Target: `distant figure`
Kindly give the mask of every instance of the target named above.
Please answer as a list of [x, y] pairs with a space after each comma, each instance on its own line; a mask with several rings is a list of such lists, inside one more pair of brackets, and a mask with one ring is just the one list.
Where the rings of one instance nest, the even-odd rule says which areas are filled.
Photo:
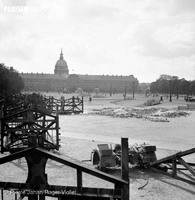
[[92, 100], [92, 99], [93, 98], [89, 97], [89, 102], [93, 101]]
[[163, 96], [161, 96], [160, 99], [160, 101], [163, 101]]

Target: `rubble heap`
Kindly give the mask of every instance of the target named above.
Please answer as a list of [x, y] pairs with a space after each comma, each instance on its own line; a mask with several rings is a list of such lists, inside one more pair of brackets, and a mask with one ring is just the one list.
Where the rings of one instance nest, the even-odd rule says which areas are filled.
[[116, 108], [106, 107], [108, 108], [95, 109], [94, 108], [90, 114], [98, 115], [102, 115], [115, 117], [124, 118], [132, 118], [132, 117], [136, 118], [143, 119], [151, 121], [160, 122], [169, 122], [168, 118], [186, 117], [187, 116], [190, 114], [187, 112], [182, 111], [178, 110], [170, 110], [163, 108], [140, 108], [120, 107]]

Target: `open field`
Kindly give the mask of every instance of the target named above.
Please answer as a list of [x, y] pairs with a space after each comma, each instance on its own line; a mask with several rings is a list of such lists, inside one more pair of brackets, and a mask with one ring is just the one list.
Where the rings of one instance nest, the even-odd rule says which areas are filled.
[[[186, 150], [194, 147], [195, 141], [195, 111], [191, 110], [185, 110], [189, 115], [184, 116], [169, 118], [167, 122], [163, 122], [151, 121], [146, 118], [129, 117], [129, 118], [95, 114], [93, 109], [100, 110], [106, 108], [111, 108], [121, 112], [122, 108], [137, 109], [144, 109], [143, 104], [149, 99], [160, 99], [160, 97], [146, 97], [139, 95], [135, 95], [135, 100], [124, 100], [122, 94], [116, 94], [111, 97], [107, 94], [105, 98], [93, 98], [90, 103], [87, 95], [84, 99], [84, 113], [79, 115], [61, 115], [60, 118], [61, 147], [60, 152], [61, 156], [66, 156], [73, 159], [82, 161], [90, 158], [90, 154], [93, 149], [97, 148], [97, 144], [106, 143], [113, 145], [120, 142], [120, 137], [128, 137], [130, 145], [136, 143], [140, 144], [144, 142], [156, 145], [157, 149], [156, 153], [158, 159], [175, 153], [182, 150]], [[130, 167], [129, 171], [130, 185], [130, 196], [132, 200], [142, 199], [146, 200], [167, 199], [194, 199], [195, 193], [195, 186], [185, 183], [147, 169], [136, 168]], [[76, 185], [76, 171], [70, 168], [49, 160], [47, 166], [47, 171], [49, 183], [53, 184]], [[0, 165], [0, 176], [3, 181], [21, 181], [25, 182], [27, 173], [27, 166], [23, 159], [20, 165], [16, 162], [8, 163], [5, 165]], [[177, 99], [173, 96], [173, 101], [169, 103], [169, 98], [164, 97], [161, 104], [146, 108], [151, 109], [156, 108], [159, 113], [159, 109], [166, 109], [166, 112], [174, 113], [177, 112], [178, 105], [187, 105], [183, 97]], [[101, 187], [113, 187], [111, 184], [90, 176], [84, 173], [83, 178], [84, 186]], [[120, 177], [120, 170], [117, 169], [106, 172]], [[191, 155], [188, 160], [195, 163], [195, 157]], [[58, 98], [63, 94], [49, 94]], [[13, 195], [7, 195], [7, 199], [14, 199]], [[90, 167], [95, 167], [89, 162], [85, 164]], [[76, 94], [65, 95], [66, 99]], [[138, 189], [142, 186], [147, 183], [143, 189]]]

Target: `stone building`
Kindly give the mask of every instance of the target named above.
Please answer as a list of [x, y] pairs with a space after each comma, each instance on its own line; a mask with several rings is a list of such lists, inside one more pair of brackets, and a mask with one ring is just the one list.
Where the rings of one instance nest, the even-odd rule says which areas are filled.
[[133, 75], [125, 76], [95, 75], [91, 75], [69, 74], [69, 69], [66, 61], [64, 60], [62, 51], [61, 50], [60, 58], [55, 65], [54, 74], [36, 73], [20, 73], [25, 85], [25, 90], [36, 91], [47, 91], [70, 92], [75, 92], [78, 88], [82, 88], [85, 92], [93, 92], [95, 88], [99, 88], [101, 92], [124, 93], [130, 92], [137, 91], [139, 82]]

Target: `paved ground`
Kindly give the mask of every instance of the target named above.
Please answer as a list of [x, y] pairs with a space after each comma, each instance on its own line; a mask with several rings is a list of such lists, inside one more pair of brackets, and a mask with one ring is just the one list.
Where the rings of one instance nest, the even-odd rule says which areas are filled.
[[[89, 159], [92, 149], [96, 148], [99, 143], [108, 143], [112, 145], [120, 142], [120, 137], [128, 137], [130, 144], [146, 142], [157, 146], [157, 150], [156, 154], [158, 159], [173, 154], [179, 150], [185, 150], [194, 147], [195, 137], [195, 111], [186, 111], [190, 113], [188, 117], [171, 118], [169, 122], [152, 122], [147, 120], [134, 118], [119, 118], [108, 116], [92, 115], [91, 110], [111, 107], [112, 108], [120, 108], [124, 107], [135, 108], [142, 108], [143, 103], [152, 97], [147, 98], [136, 95], [134, 100], [124, 100], [121, 94], [110, 97], [98, 99], [93, 99], [91, 103], [86, 96], [84, 105], [85, 113], [80, 115], [60, 116], [60, 123], [61, 141], [62, 147], [60, 150], [61, 157], [66, 156], [75, 160], [75, 162]], [[158, 173], [153, 172], [149, 169], [133, 168], [130, 166], [129, 174], [130, 182], [130, 199], [135, 200], [139, 199], [150, 200], [163, 199], [167, 200], [172, 199], [194, 199], [195, 193], [195, 186], [182, 182]], [[76, 185], [76, 171], [68, 167], [49, 160], [47, 164], [47, 169], [48, 179], [50, 184]], [[25, 182], [27, 174], [27, 168], [25, 160], [22, 160], [22, 164], [18, 165], [17, 161], [0, 166], [0, 176], [3, 181], [21, 181]], [[84, 186], [93, 187], [113, 187], [113, 185], [84, 173], [83, 178]], [[164, 101], [159, 105], [154, 106], [168, 109], [172, 111], [177, 109], [178, 105], [186, 105], [187, 103], [181, 98], [178, 100], [173, 96], [173, 102], [169, 102], [169, 99], [164, 98]], [[120, 177], [120, 169], [106, 172]], [[186, 159], [195, 163], [194, 155]], [[15, 196], [7, 194], [6, 199], [11, 200]], [[95, 167], [89, 162], [85, 164], [90, 167]], [[62, 94], [55, 94], [57, 98]], [[139, 188], [146, 184], [147, 185], [142, 189]], [[159, 97], [154, 98], [159, 99]]]

